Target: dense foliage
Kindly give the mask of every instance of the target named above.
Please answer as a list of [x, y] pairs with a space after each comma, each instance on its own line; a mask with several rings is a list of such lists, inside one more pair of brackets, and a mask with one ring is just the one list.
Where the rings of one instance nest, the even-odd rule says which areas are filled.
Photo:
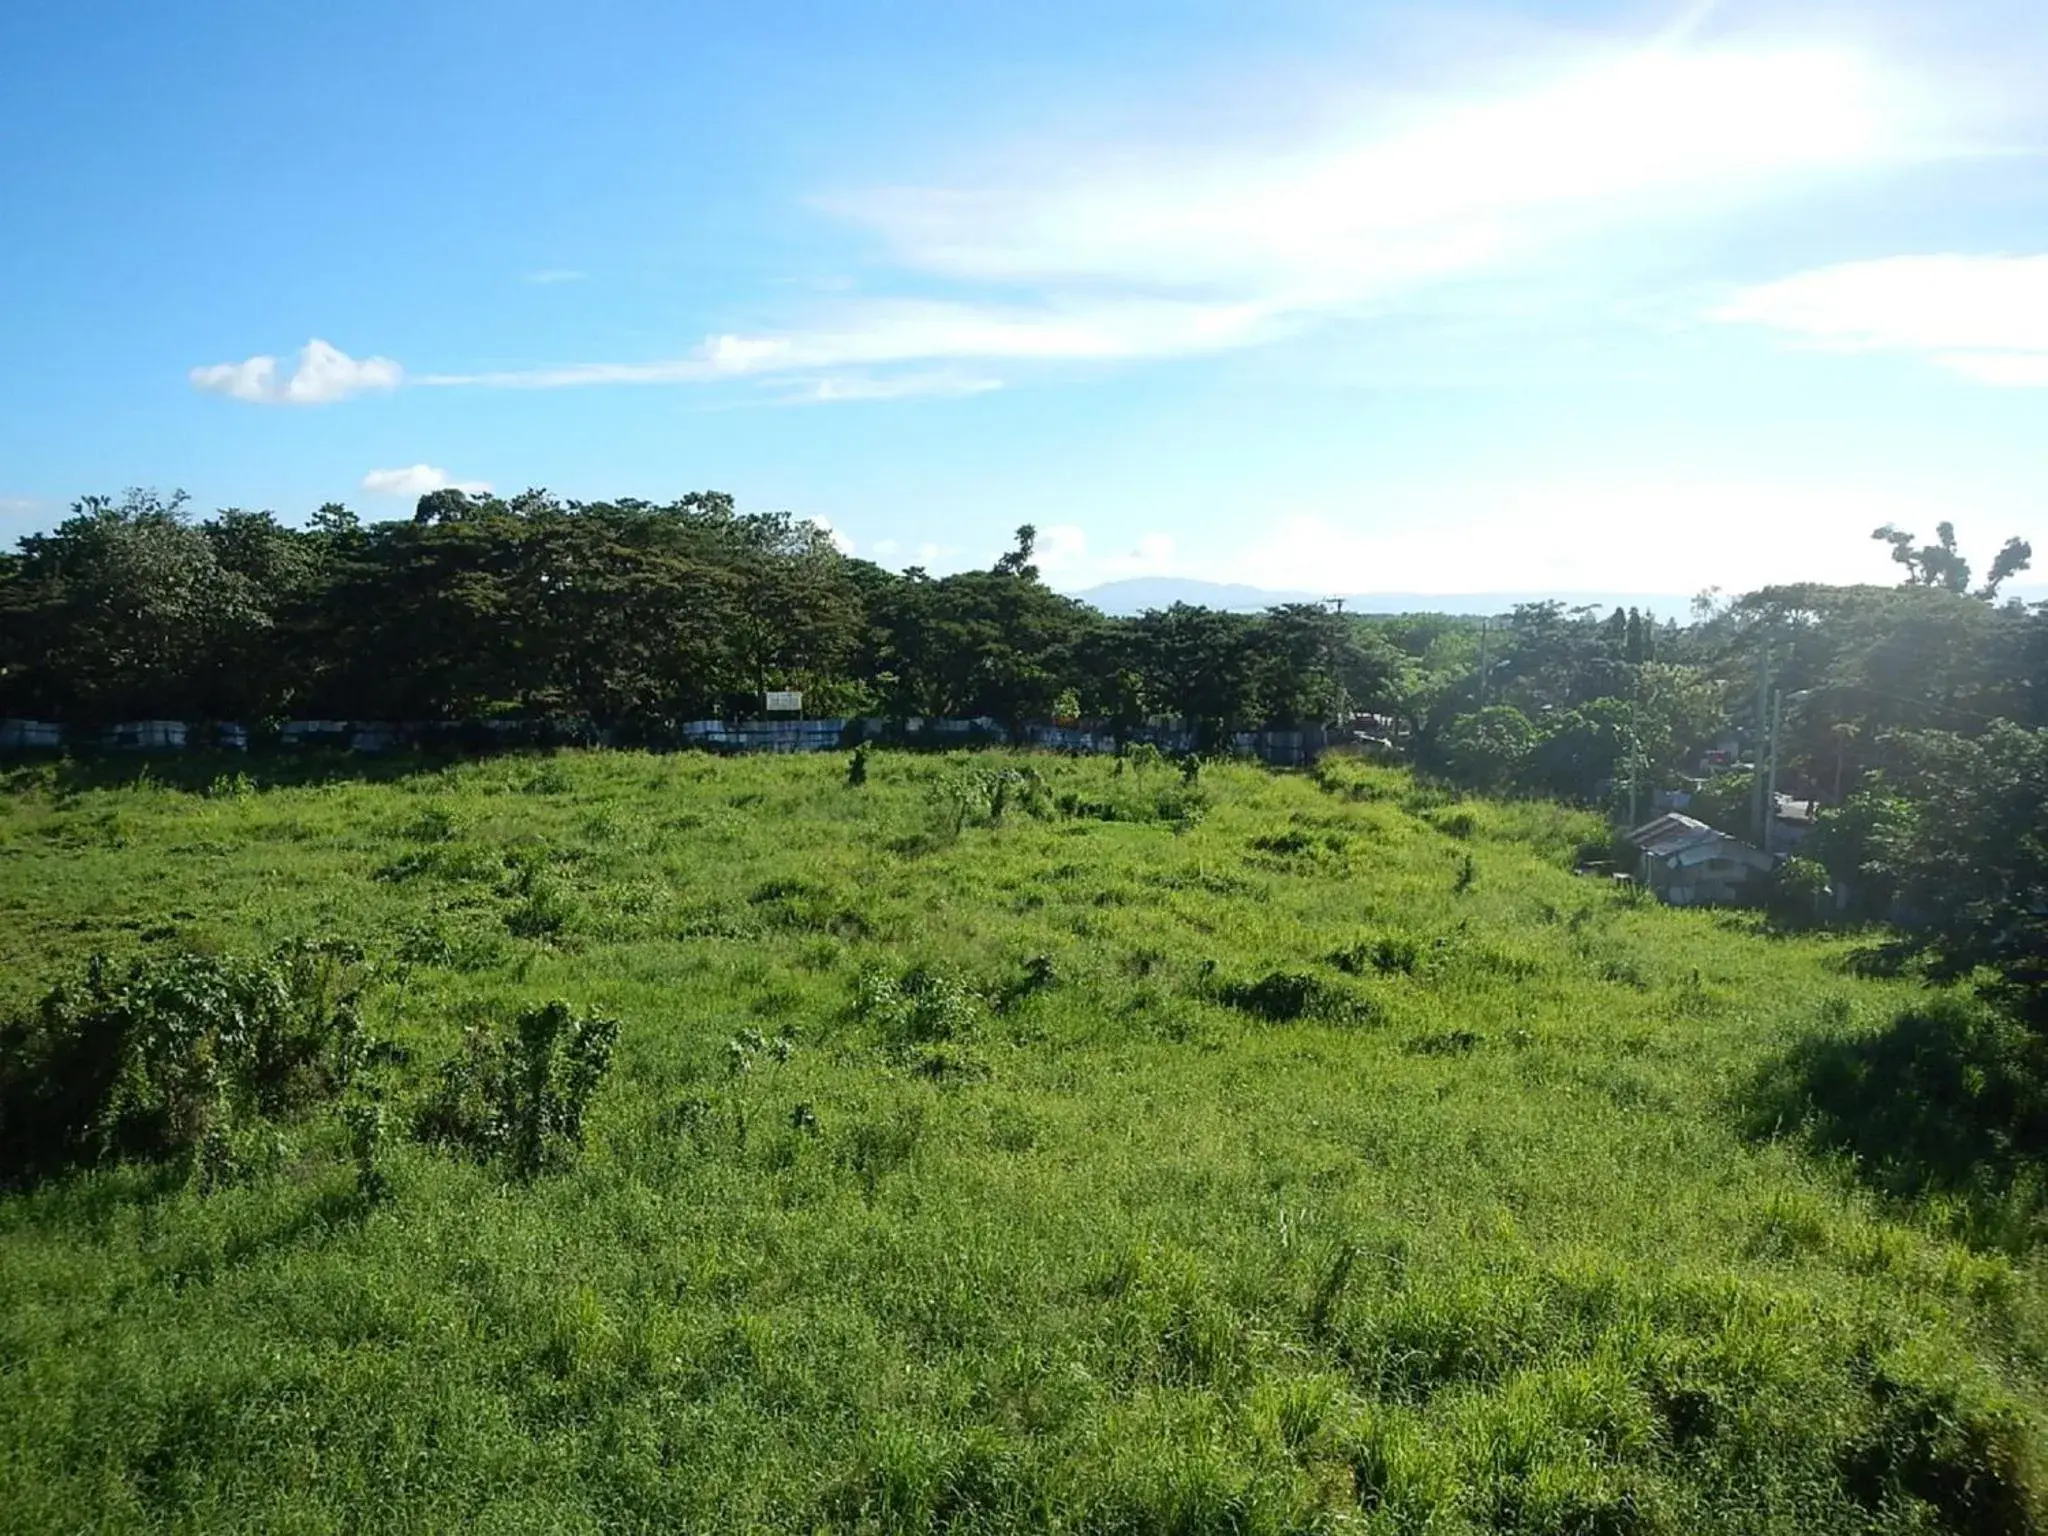
[[339, 506], [324, 507], [303, 530], [238, 509], [194, 521], [175, 497], [88, 498], [55, 531], [30, 536], [0, 564], [0, 713], [90, 725], [131, 718], [461, 720], [502, 713], [567, 717], [632, 738], [661, 740], [678, 720], [759, 713], [765, 689], [801, 689], [812, 712], [988, 717], [1007, 723], [1049, 718], [1062, 706], [1116, 722], [1169, 714], [1217, 731], [1330, 719], [1345, 699], [1382, 693], [1394, 658], [1314, 604], [1250, 618], [1182, 606], [1119, 624], [1043, 586], [1031, 562], [1032, 530], [993, 569], [933, 578], [914, 568], [899, 575], [839, 554], [821, 527], [783, 515], [740, 514], [728, 496], [705, 492], [670, 502], [565, 503], [537, 491], [506, 500], [446, 491], [425, 496], [413, 521], [364, 525]]

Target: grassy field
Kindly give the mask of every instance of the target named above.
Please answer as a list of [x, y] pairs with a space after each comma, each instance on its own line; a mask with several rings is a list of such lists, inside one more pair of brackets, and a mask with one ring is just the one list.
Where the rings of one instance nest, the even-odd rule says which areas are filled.
[[[178, 1163], [63, 1171], [0, 1198], [0, 1523], [10, 1531], [920, 1529], [1743, 1532], [2036, 1530], [2048, 1349], [2036, 1188], [2003, 1129], [2024, 1106], [1995, 1024], [1906, 980], [1857, 976], [1848, 941], [1770, 936], [1748, 918], [1658, 909], [1568, 872], [1593, 824], [1550, 806], [1450, 801], [1394, 771], [1341, 763], [1318, 775], [1037, 758], [876, 755], [854, 788], [844, 759], [561, 754], [464, 763], [221, 768], [47, 765], [13, 771], [0, 795], [0, 1009], [20, 1016], [93, 954], [260, 953], [295, 937], [353, 940], [366, 954], [365, 1022], [387, 1047], [368, 1077], [389, 1124], [366, 1187], [343, 1118], [323, 1108], [286, 1118], [211, 1188]], [[592, 1102], [581, 1157], [529, 1179], [410, 1134], [463, 1035], [557, 998], [621, 1021], [616, 1065]]]

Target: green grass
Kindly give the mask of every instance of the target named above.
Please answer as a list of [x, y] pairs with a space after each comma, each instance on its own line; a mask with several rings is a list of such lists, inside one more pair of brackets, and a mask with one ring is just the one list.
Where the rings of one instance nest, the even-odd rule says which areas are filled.
[[[208, 1192], [182, 1167], [101, 1167], [0, 1197], [0, 1506], [7, 1529], [936, 1529], [1764, 1532], [2040, 1530], [2038, 1450], [2048, 1359], [2034, 1177], [1999, 1126], [1944, 1127], [1937, 1159], [1888, 1095], [1901, 1047], [1964, 1117], [2021, 1114], [1981, 1061], [1936, 1074], [1927, 1053], [1990, 1038], [1966, 1005], [1852, 971], [1847, 940], [1768, 937], [1748, 919], [1639, 905], [1567, 871], [1592, 825], [1552, 806], [1448, 801], [1391, 770], [1123, 772], [1104, 760], [875, 754], [864, 788], [847, 788], [843, 759], [573, 754], [292, 774], [293, 783], [57, 765], [15, 771], [0, 798], [0, 1010], [19, 1012], [98, 951], [262, 953], [292, 937], [356, 940], [374, 967], [364, 1017], [405, 1059], [378, 1069], [390, 1122], [381, 1199], [361, 1197], [346, 1124], [324, 1110], [287, 1123], [237, 1182]], [[404, 1134], [464, 1034], [557, 998], [623, 1021], [616, 1062], [573, 1165], [526, 1181]], [[991, 825], [986, 774], [1023, 772]]]

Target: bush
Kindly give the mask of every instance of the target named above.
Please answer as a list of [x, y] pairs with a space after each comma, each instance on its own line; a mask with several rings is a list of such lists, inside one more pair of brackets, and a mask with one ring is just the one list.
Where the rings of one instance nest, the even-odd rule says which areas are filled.
[[919, 965], [906, 972], [900, 980], [875, 967], [863, 973], [857, 984], [855, 1011], [864, 1022], [877, 1029], [887, 1044], [900, 1049], [940, 1042], [960, 1042], [971, 1038], [978, 1030], [983, 1006], [977, 995], [954, 976]]
[[1273, 1022], [1289, 1022], [1307, 1018], [1339, 1021], [1368, 1019], [1374, 1011], [1369, 1001], [1309, 973], [1272, 971], [1254, 981], [1225, 983], [1216, 994], [1225, 1005]]
[[105, 958], [95, 956], [82, 983], [62, 985], [48, 993], [32, 1015], [0, 1025], [0, 1179], [24, 1182], [72, 1165], [123, 1159], [171, 1160], [229, 1146], [233, 1135], [343, 1093], [362, 1065], [369, 1045], [354, 1001], [358, 953], [347, 945], [292, 942], [262, 960], [183, 955], [137, 958], [118, 979]]
[[1774, 922], [1785, 927], [1809, 926], [1823, 915], [1830, 888], [1827, 869], [1814, 860], [1795, 857], [1789, 859], [1774, 872], [1767, 898], [1768, 911]]
[[951, 836], [958, 836], [969, 823], [1000, 826], [1009, 810], [1016, 809], [1032, 816], [1045, 816], [1052, 808], [1052, 795], [1044, 780], [1035, 768], [978, 769], [949, 775], [938, 785], [938, 794]]
[[430, 1143], [461, 1150], [480, 1160], [504, 1160], [521, 1179], [570, 1164], [584, 1146], [584, 1121], [588, 1105], [611, 1068], [619, 1031], [618, 1021], [594, 1014], [576, 1015], [559, 999], [520, 1015], [512, 1035], [500, 1038], [478, 1029], [468, 1031], [461, 1051], [441, 1066], [438, 1086], [416, 1119], [415, 1135]]
[[1399, 934], [1382, 936], [1369, 942], [1359, 941], [1331, 955], [1331, 963], [1348, 974], [1363, 975], [1369, 970], [1382, 975], [1413, 974], [1421, 963], [1424, 951], [1421, 942], [1410, 935]]

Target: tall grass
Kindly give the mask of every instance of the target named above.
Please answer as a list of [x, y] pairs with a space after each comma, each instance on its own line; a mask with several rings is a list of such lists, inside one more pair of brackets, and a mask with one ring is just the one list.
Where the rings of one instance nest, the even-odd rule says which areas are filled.
[[[1967, 1059], [1943, 1077], [1924, 1020], [1957, 1017], [1908, 980], [1855, 977], [1837, 941], [1767, 936], [1746, 919], [1631, 904], [1568, 868], [1597, 827], [1555, 807], [1449, 800], [1390, 769], [1344, 763], [1319, 776], [1047, 758], [871, 754], [853, 785], [844, 759], [573, 754], [220, 780], [196, 766], [178, 783], [56, 766], [14, 773], [0, 799], [0, 1010], [18, 1016], [97, 953], [256, 956], [310, 937], [362, 950], [361, 1023], [381, 1043], [377, 1114], [281, 1116], [274, 1154], [211, 1184], [159, 1160], [60, 1171], [0, 1198], [0, 1506], [8, 1528], [950, 1529], [1745, 1532], [2037, 1530], [2047, 1330], [2022, 1128], [2034, 1102], [1999, 1078], [2025, 1046], [1957, 1024]], [[558, 998], [574, 1017], [620, 1021], [609, 1076], [575, 1102], [576, 1157], [470, 1157], [424, 1133], [463, 1041], [505, 1041]], [[2005, 1126], [1943, 1138], [1936, 1172], [1914, 1178], [1888, 1119], [1860, 1120], [1859, 1063], [1905, 1060]]]

